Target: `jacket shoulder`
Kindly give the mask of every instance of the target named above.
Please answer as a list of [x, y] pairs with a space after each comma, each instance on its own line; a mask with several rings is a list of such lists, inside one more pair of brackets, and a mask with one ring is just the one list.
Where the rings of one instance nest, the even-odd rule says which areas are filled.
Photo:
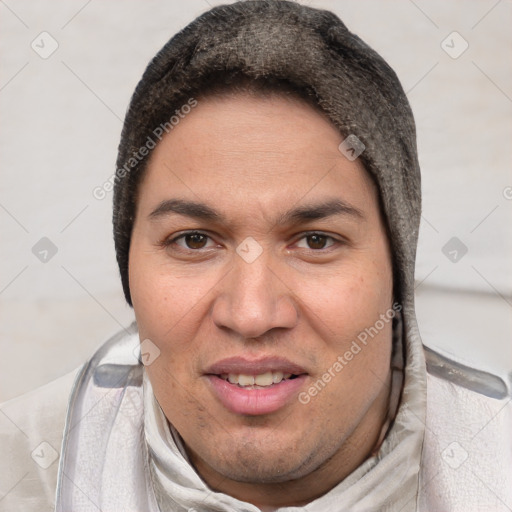
[[512, 402], [507, 384], [500, 377], [465, 366], [427, 348], [426, 355], [428, 372], [427, 381], [427, 409], [425, 435], [422, 457], [420, 481], [420, 510], [483, 510], [506, 511], [512, 507], [512, 489], [509, 484], [512, 478]]
[[509, 386], [503, 379], [492, 373], [473, 368], [439, 353], [428, 347], [424, 346], [425, 359], [428, 373], [433, 376], [452, 383], [456, 385], [490, 398], [501, 399], [512, 396]]
[[0, 404], [0, 512], [18, 510], [26, 512], [51, 510], [54, 505], [58, 466], [69, 396], [76, 378], [82, 366], [67, 374], [45, 385], [11, 400]]

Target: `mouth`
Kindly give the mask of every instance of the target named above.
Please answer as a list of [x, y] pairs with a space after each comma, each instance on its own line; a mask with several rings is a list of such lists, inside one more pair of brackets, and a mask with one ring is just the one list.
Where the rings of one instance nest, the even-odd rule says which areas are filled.
[[281, 371], [269, 371], [256, 375], [239, 374], [233, 373], [225, 374], [221, 374], [220, 378], [232, 384], [245, 389], [264, 389], [274, 385], [279, 384], [284, 380], [292, 380], [298, 377], [298, 375], [290, 373], [285, 373]]
[[273, 413], [289, 404], [298, 393], [300, 389], [304, 384], [308, 373], [301, 367], [281, 358], [267, 358], [254, 361], [238, 358], [231, 358], [219, 362], [209, 368], [205, 376], [214, 395], [227, 410], [238, 415], [261, 415]]

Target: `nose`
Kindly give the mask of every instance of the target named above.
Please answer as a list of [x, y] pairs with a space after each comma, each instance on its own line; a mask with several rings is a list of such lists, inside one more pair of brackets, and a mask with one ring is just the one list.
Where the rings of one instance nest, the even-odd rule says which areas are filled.
[[253, 262], [248, 263], [241, 258], [236, 257], [231, 270], [219, 284], [220, 288], [212, 309], [212, 318], [217, 327], [230, 330], [245, 338], [256, 338], [275, 328], [291, 328], [296, 325], [299, 317], [293, 293], [276, 270], [270, 267], [268, 259], [263, 254]]

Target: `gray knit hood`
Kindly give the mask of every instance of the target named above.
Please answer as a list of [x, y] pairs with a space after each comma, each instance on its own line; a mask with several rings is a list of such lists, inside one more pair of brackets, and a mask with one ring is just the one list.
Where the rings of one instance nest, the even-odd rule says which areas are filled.
[[133, 95], [125, 120], [118, 154], [114, 193], [113, 221], [116, 252], [126, 301], [131, 305], [128, 272], [128, 258], [135, 208], [135, 192], [148, 158], [135, 159], [158, 127], [169, 121], [175, 111], [189, 99], [192, 91], [197, 90], [208, 81], [208, 77], [220, 72], [238, 72], [250, 78], [284, 80], [311, 93], [320, 107], [345, 136], [354, 135], [366, 146], [359, 158], [377, 183], [389, 231], [394, 258], [395, 282], [395, 299], [402, 303], [412, 299], [415, 257], [420, 216], [420, 174], [417, 156], [415, 125], [408, 101], [395, 73], [379, 55], [360, 39], [349, 31], [338, 17], [331, 12], [315, 9], [284, 0], [254, 0], [214, 8], [196, 19], [167, 43], [149, 64]]

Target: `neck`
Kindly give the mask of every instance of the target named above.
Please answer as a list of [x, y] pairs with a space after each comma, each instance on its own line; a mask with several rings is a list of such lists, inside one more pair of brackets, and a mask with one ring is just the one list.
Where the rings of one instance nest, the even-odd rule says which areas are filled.
[[228, 479], [208, 465], [187, 448], [190, 459], [199, 474], [212, 490], [233, 496], [238, 499], [255, 505], [263, 512], [272, 512], [277, 508], [291, 506], [303, 506], [328, 492], [348, 476], [376, 450], [381, 440], [381, 431], [386, 427], [391, 387], [391, 371], [379, 394], [371, 404], [357, 427], [346, 439], [337, 452], [320, 466], [305, 476], [298, 479], [285, 482], [271, 483], [254, 483], [240, 482]]

